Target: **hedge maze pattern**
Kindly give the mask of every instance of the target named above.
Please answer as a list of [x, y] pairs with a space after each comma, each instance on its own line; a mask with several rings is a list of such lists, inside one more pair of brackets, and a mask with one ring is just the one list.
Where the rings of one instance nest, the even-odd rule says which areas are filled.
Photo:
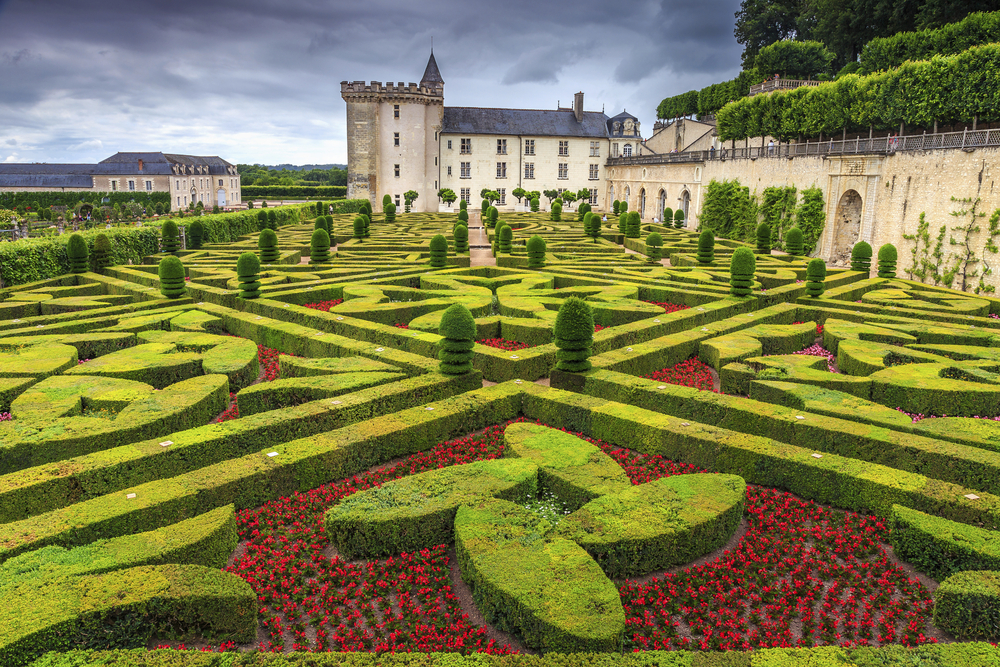
[[[48, 651], [130, 648], [185, 641], [223, 650], [508, 653], [529, 648], [547, 655], [595, 650], [588, 663], [689, 665], [876, 664], [995, 665], [1000, 655], [989, 643], [1000, 634], [1000, 300], [839, 268], [807, 276], [808, 258], [761, 253], [733, 297], [729, 262], [741, 244], [655, 224], [626, 235], [616, 220], [540, 213], [515, 213], [469, 236], [454, 214], [399, 213], [392, 223], [374, 215], [366, 234], [356, 235], [354, 213], [316, 218], [304, 208], [271, 233], [177, 251], [185, 282], [161, 293], [161, 255], [1, 290], [0, 315], [0, 664], [27, 665]], [[558, 371], [553, 331], [560, 306], [571, 296], [585, 300], [595, 323], [587, 371]], [[458, 303], [476, 319], [471, 372], [443, 375], [439, 362], [441, 313]], [[431, 238], [441, 234], [449, 245], [444, 267], [432, 266]], [[487, 238], [496, 266], [471, 261], [477, 239]], [[87, 653], [49, 655], [38, 664], [68, 665]], [[318, 228], [332, 245], [311, 258]], [[158, 664], [154, 653], [131, 655], [129, 664]], [[178, 653], [170, 664], [202, 664]]]

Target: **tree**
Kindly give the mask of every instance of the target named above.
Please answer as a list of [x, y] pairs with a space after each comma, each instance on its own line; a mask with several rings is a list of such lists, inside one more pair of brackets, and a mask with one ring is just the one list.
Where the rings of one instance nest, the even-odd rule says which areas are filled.
[[487, 188], [483, 188], [481, 191], [481, 197], [491, 205], [495, 202], [499, 202], [500, 196], [498, 192], [494, 190]]
[[182, 296], [186, 293], [186, 286], [185, 281], [186, 273], [185, 268], [179, 259], [175, 256], [170, 255], [161, 260], [158, 266], [158, 275], [161, 293], [168, 298], [178, 298]]
[[792, 227], [787, 233], [785, 237], [785, 249], [788, 254], [794, 256], [801, 256], [803, 253], [803, 236], [801, 230], [796, 227]]
[[463, 200], [460, 201], [460, 209], [463, 210], [467, 210], [468, 206], [468, 202], [463, 199]]
[[673, 217], [674, 227], [680, 229], [684, 227], [685, 217], [683, 209], [677, 209], [674, 213]]
[[545, 190], [541, 193], [549, 200], [550, 204], [553, 200], [557, 198], [559, 194], [557, 190], [553, 189], [548, 189], [550, 190]]
[[444, 188], [438, 191], [437, 195], [446, 205], [450, 206], [453, 202], [457, 200], [457, 196], [455, 192], [451, 189]]
[[591, 193], [589, 188], [581, 188], [576, 194], [578, 200], [583, 201], [587, 201], [589, 205], [590, 196], [591, 198]]
[[488, 224], [491, 229], [495, 227], [497, 223], [498, 219], [498, 211], [495, 206], [491, 206], [486, 210], [488, 220]]
[[674, 212], [672, 208], [666, 207], [663, 212], [662, 219], [664, 225], [670, 227], [674, 218]]
[[459, 375], [472, 372], [473, 368], [472, 363], [474, 356], [473, 350], [477, 333], [476, 323], [471, 312], [464, 304], [452, 304], [442, 314], [438, 334], [443, 337], [439, 343], [438, 357], [440, 362], [439, 369], [442, 374], [449, 375]]
[[71, 273], [79, 274], [89, 271], [89, 253], [87, 244], [85, 240], [80, 234], [75, 233], [70, 236], [67, 246], [67, 253], [69, 260]]
[[569, 297], [560, 305], [554, 326], [554, 341], [557, 348], [556, 359], [556, 369], [568, 372], [582, 372], [590, 369], [592, 365], [589, 359], [594, 332], [594, 322], [592, 309], [586, 302], [578, 297]]
[[777, 73], [786, 78], [799, 79], [813, 78], [821, 74], [829, 74], [831, 66], [836, 56], [821, 43], [816, 41], [800, 41], [782, 40], [762, 48], [755, 59], [755, 66], [759, 72], [770, 74]]
[[592, 208], [590, 204], [583, 201], [577, 208], [577, 216], [578, 220], [584, 220], [586, 213], [591, 212]]
[[520, 205], [522, 198], [526, 197], [527, 193], [523, 188], [519, 187], [512, 190], [511, 194], [516, 198]]
[[757, 226], [756, 237], [757, 251], [758, 253], [767, 255], [771, 254], [771, 231], [770, 227], [766, 222], [762, 222]]
[[640, 217], [638, 212], [629, 212], [627, 220], [625, 230], [626, 237], [631, 238], [639, 238], [641, 229], [641, 224]]
[[653, 232], [648, 235], [645, 243], [647, 252], [647, 262], [653, 264], [660, 264], [662, 257], [662, 250], [663, 242], [662, 237], [658, 232]]
[[620, 214], [620, 208], [621, 204], [619, 200], [614, 200], [612, 209], [615, 216], [619, 216]]
[[407, 191], [403, 194], [405, 205], [404, 212], [409, 213], [412, 206], [412, 203], [418, 199], [419, 195], [417, 191], [411, 189]]
[[798, 34], [798, 20], [804, 4], [804, 0], [742, 0], [740, 9], [737, 13], [734, 32], [737, 42], [745, 47], [742, 54], [742, 65], [744, 69], [752, 68], [757, 55], [763, 47], [781, 40], [792, 38]]
[[384, 194], [382, 201], [383, 211], [385, 207], [392, 203], [392, 197], [388, 194]]
[[577, 199], [576, 193], [571, 191], [567, 190], [562, 193], [561, 197], [564, 201], [571, 204]]
[[255, 299], [259, 297], [261, 293], [260, 270], [260, 261], [256, 255], [251, 252], [244, 252], [239, 257], [237, 263], [237, 276], [239, 288], [238, 297], [245, 299]]

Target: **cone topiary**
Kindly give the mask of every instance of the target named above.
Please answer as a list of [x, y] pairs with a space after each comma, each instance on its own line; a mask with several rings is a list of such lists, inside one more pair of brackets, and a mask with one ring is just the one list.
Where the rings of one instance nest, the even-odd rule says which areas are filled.
[[268, 222], [267, 210], [261, 209], [257, 214], [258, 225], [258, 229], [261, 230], [267, 228], [267, 220]]
[[89, 271], [89, 253], [87, 244], [84, 238], [79, 234], [74, 233], [70, 236], [67, 246], [67, 253], [69, 260], [71, 273], [84, 273]]
[[663, 212], [662, 222], [665, 226], [669, 227], [672, 225], [674, 212], [672, 208], [666, 207]]
[[463, 208], [459, 211], [458, 215], [458, 219], [468, 227], [469, 216], [467, 210]]
[[620, 213], [620, 201], [618, 200], [614, 200], [613, 203], [612, 211], [615, 216], [618, 216]]
[[756, 233], [757, 252], [761, 254], [771, 254], [771, 231], [770, 226], [766, 223], [760, 223], [757, 228]]
[[495, 228], [498, 220], [498, 211], [495, 207], [491, 206], [487, 209], [488, 218], [488, 222], [490, 229]]
[[277, 214], [273, 209], [268, 211], [267, 216], [267, 227], [273, 230], [277, 230]]
[[640, 217], [638, 212], [629, 212], [628, 215], [625, 230], [626, 237], [631, 238], [639, 238], [640, 234]]
[[277, 235], [272, 229], [266, 229], [261, 231], [258, 240], [258, 246], [260, 253], [260, 261], [265, 264], [269, 264], [277, 262], [280, 257], [280, 253], [277, 247]]
[[546, 243], [542, 237], [538, 235], [534, 235], [528, 241], [526, 245], [528, 264], [528, 268], [541, 268], [545, 266]]
[[396, 218], [396, 205], [391, 202], [384, 206], [384, 215], [386, 223], [394, 223]]
[[185, 278], [186, 274], [184, 266], [176, 256], [168, 256], [161, 260], [158, 267], [158, 276], [160, 284], [160, 291], [165, 297], [172, 298], [178, 298], [182, 296], [186, 293], [186, 289]]
[[582, 221], [587, 213], [592, 211], [592, 208], [590, 204], [586, 202], [579, 204], [577, 211], [577, 216], [578, 220]]
[[647, 263], [659, 264], [662, 258], [662, 251], [663, 241], [661, 235], [655, 232], [653, 232], [647, 236], [646, 242], [647, 254]]
[[176, 254], [180, 249], [180, 239], [177, 224], [172, 220], [166, 220], [161, 227], [161, 242], [162, 252], [169, 254]]
[[805, 282], [806, 295], [810, 297], [818, 297], [822, 295], [825, 289], [824, 283], [826, 275], [826, 266], [825, 261], [819, 258], [815, 258], [810, 261], [807, 267], [806, 284]]
[[797, 227], [792, 227], [785, 235], [785, 247], [787, 254], [795, 256], [801, 256], [804, 252], [802, 231]]
[[559, 201], [555, 201], [552, 205], [550, 213], [550, 221], [561, 221], [562, 205]]
[[188, 227], [188, 249], [200, 249], [202, 246], [204, 238], [204, 226], [200, 221], [196, 220]]
[[93, 260], [95, 271], [101, 271], [111, 264], [112, 245], [107, 235], [103, 233], [99, 233], [95, 238], [94, 243], [93, 256]]
[[880, 247], [878, 254], [878, 269], [877, 276], [880, 278], [896, 278], [897, 249], [891, 244], [886, 244]]
[[678, 229], [683, 228], [685, 219], [684, 211], [681, 209], [677, 209], [674, 213], [673, 219], [674, 227]]
[[730, 292], [733, 296], [742, 297], [749, 296], [753, 290], [756, 261], [753, 251], [746, 247], [739, 247], [733, 253], [730, 266], [730, 282], [731, 288]]
[[371, 215], [367, 213], [362, 213], [361, 216], [363, 220], [364, 224], [364, 237], [369, 239], [370, 235]]
[[530, 208], [531, 212], [538, 212], [540, 209], [540, 205], [539, 198], [535, 197], [530, 200]]
[[330, 259], [330, 238], [325, 229], [314, 229], [311, 239], [310, 257], [309, 264], [322, 264], [329, 263]]
[[859, 271], [870, 275], [871, 258], [873, 253], [872, 248], [866, 241], [860, 241], [853, 246], [851, 256], [851, 269], [854, 271]]
[[628, 216], [627, 212], [624, 212], [619, 215], [617, 223], [619, 233], [626, 234], [627, 223], [628, 221]]
[[430, 266], [434, 268], [443, 268], [447, 265], [448, 243], [445, 236], [439, 234], [433, 237], [430, 241], [429, 247], [430, 257]]
[[699, 236], [698, 245], [698, 249], [696, 257], [698, 262], [702, 264], [709, 264], [714, 262], [714, 243], [715, 239], [714, 234], [711, 230], [703, 230]]
[[464, 253], [469, 251], [468, 238], [469, 233], [468, 229], [465, 225], [459, 224], [454, 227], [453, 234], [455, 245], [455, 251], [458, 252]]
[[438, 354], [440, 372], [447, 375], [458, 375], [472, 372], [473, 349], [477, 333], [476, 324], [472, 314], [464, 304], [452, 304], [442, 314], [438, 332], [443, 338], [438, 344], [439, 348]]
[[461, 201], [460, 199], [460, 210], [465, 211], [467, 210], [468, 204], [463, 198]]
[[373, 211], [372, 204], [368, 201], [364, 201], [359, 209], [359, 213], [366, 215], [371, 218]]
[[383, 210], [385, 210], [392, 202], [392, 197], [388, 194], [384, 194], [383, 198], [382, 199]]
[[256, 255], [250, 252], [245, 252], [238, 258], [237, 265], [237, 274], [239, 286], [239, 292], [238, 297], [246, 299], [254, 299], [259, 297], [261, 293], [260, 289], [261, 285], [260, 278], [260, 261]]
[[508, 254], [511, 252], [511, 248], [513, 237], [513, 231], [510, 226], [502, 223], [498, 231], [499, 245], [499, 252]]
[[569, 372], [581, 372], [591, 369], [590, 355], [594, 332], [593, 313], [589, 304], [577, 297], [569, 297], [563, 302], [558, 311], [554, 327], [554, 342], [558, 349], [556, 355], [557, 362], [556, 369]]
[[355, 217], [353, 224], [353, 238], [360, 240], [364, 238], [365, 233], [365, 229], [364, 218], [361, 214]]
[[326, 231], [327, 231], [331, 238], [331, 243], [333, 243], [334, 234], [333, 231], [333, 215], [325, 215], [324, 218]]

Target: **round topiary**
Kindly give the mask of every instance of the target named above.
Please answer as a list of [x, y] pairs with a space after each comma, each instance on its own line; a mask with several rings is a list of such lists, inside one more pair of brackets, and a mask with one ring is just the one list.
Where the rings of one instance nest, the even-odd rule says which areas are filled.
[[455, 244], [455, 251], [458, 252], [464, 253], [469, 251], [468, 238], [469, 234], [468, 229], [464, 224], [458, 224], [453, 231], [453, 235]]
[[390, 195], [385, 193], [382, 199], [383, 210], [389, 205], [392, 203], [392, 199]]
[[621, 204], [619, 200], [614, 200], [613, 203], [612, 211], [615, 216], [618, 216], [620, 213], [620, 208]]
[[260, 261], [255, 254], [249, 252], [245, 252], [238, 257], [237, 266], [237, 274], [239, 286], [239, 292], [238, 297], [246, 299], [254, 299], [259, 297], [261, 293], [260, 289], [261, 285], [260, 278]]
[[554, 326], [554, 342], [558, 349], [556, 355], [557, 360], [556, 369], [569, 372], [582, 372], [590, 369], [592, 365], [589, 359], [594, 332], [594, 324], [592, 308], [585, 301], [577, 297], [569, 297], [560, 306]]
[[365, 224], [363, 215], [359, 215], [355, 217], [353, 224], [353, 237], [360, 241], [364, 238], [365, 234]]
[[490, 206], [487, 210], [488, 218], [488, 222], [490, 229], [495, 228], [498, 220], [498, 211], [496, 207]]
[[579, 204], [577, 211], [578, 216], [578, 220], [582, 221], [587, 213], [592, 211], [592, 208], [590, 204], [586, 202]]
[[186, 287], [185, 280], [186, 272], [184, 267], [180, 260], [175, 256], [168, 256], [161, 260], [158, 267], [158, 275], [161, 293], [166, 297], [171, 298], [177, 298], [183, 296], [186, 292]]
[[267, 227], [273, 230], [277, 230], [277, 216], [276, 211], [272, 209], [268, 211], [267, 216]]
[[628, 211], [628, 201], [624, 200], [620, 202], [620, 213], [624, 213]]
[[463, 199], [461, 200], [460, 201], [460, 210], [465, 211], [467, 210], [468, 202]]
[[452, 304], [442, 314], [438, 333], [443, 337], [439, 344], [438, 356], [440, 363], [439, 368], [441, 373], [449, 375], [458, 375], [472, 372], [473, 349], [477, 333], [475, 321], [472, 314], [464, 304]]
[[[463, 208], [459, 211], [458, 215], [458, 219], [468, 227], [469, 216], [467, 210]], [[463, 203], [464, 205], [464, 200]]]
[[430, 257], [430, 266], [434, 268], [443, 268], [447, 265], [448, 243], [445, 236], [438, 234], [433, 237], [430, 241], [429, 247]]
[[316, 219], [314, 223], [314, 229], [322, 229], [326, 230], [326, 226], [325, 217], [321, 216]]
[[674, 213], [673, 219], [674, 223], [674, 227], [678, 229], [683, 228], [685, 219], [684, 211], [681, 209], [676, 210]]
[[770, 226], [766, 223], [760, 223], [757, 228], [756, 233], [757, 252], [761, 254], [771, 254], [771, 231]]
[[272, 229], [266, 229], [261, 231], [258, 241], [258, 247], [260, 251], [260, 261], [265, 264], [276, 263], [279, 259], [280, 253], [277, 248], [277, 235]]
[[177, 224], [172, 220], [166, 220], [161, 227], [161, 242], [162, 252], [169, 254], [176, 254], [180, 249], [180, 239]]
[[267, 210], [262, 209], [257, 213], [258, 226], [259, 230], [267, 229], [267, 220], [268, 222]]
[[709, 264], [714, 262], [714, 243], [715, 239], [714, 234], [711, 230], [703, 230], [699, 236], [698, 245], [698, 249], [696, 257], [698, 262], [702, 264]]
[[807, 267], [806, 284], [805, 282], [806, 295], [810, 297], [818, 297], [823, 294], [825, 288], [824, 283], [826, 275], [826, 266], [825, 261], [819, 258], [815, 258], [810, 261]]
[[547, 249], [545, 240], [540, 235], [533, 235], [527, 242], [526, 246], [529, 268], [540, 268], [544, 267], [546, 250]]
[[550, 220], [555, 221], [561, 221], [562, 205], [559, 201], [555, 201], [552, 205], [550, 213]]
[[870, 275], [871, 258], [873, 253], [872, 247], [865, 241], [860, 241], [853, 246], [851, 256], [851, 269], [854, 271], [859, 271]]
[[653, 264], [660, 264], [662, 257], [662, 249], [663, 243], [662, 236], [655, 231], [647, 236], [646, 242], [647, 254], [647, 262]]
[[877, 276], [880, 278], [896, 278], [897, 249], [891, 244], [886, 244], [880, 247], [878, 254], [878, 269]]
[[327, 231], [331, 238], [331, 243], [333, 243], [334, 234], [333, 229], [333, 215], [325, 215], [324, 218], [326, 231]]
[[112, 245], [107, 235], [103, 233], [100, 233], [95, 237], [93, 251], [93, 261], [95, 270], [100, 271], [109, 266], [111, 262]]
[[672, 208], [666, 207], [663, 211], [662, 224], [668, 227], [672, 226], [674, 212]]
[[638, 212], [629, 212], [628, 215], [625, 230], [626, 237], [631, 238], [639, 238], [640, 234], [640, 217]]
[[391, 203], [384, 205], [384, 215], [386, 223], [394, 223], [396, 218], [396, 208], [395, 204]]
[[202, 247], [204, 236], [204, 226], [200, 221], [196, 220], [188, 227], [188, 248], [193, 249], [199, 249]]
[[362, 213], [361, 218], [365, 224], [365, 239], [372, 235], [372, 217], [366, 213]]
[[804, 252], [802, 231], [797, 227], [792, 227], [785, 235], [785, 247], [787, 254], [795, 256], [801, 256]]
[[511, 246], [513, 238], [513, 231], [510, 226], [502, 223], [498, 231], [499, 245], [499, 252], [509, 254], [511, 251]]
[[731, 288], [730, 292], [733, 296], [742, 297], [749, 296], [752, 291], [756, 266], [756, 259], [753, 251], [746, 247], [739, 247], [733, 253], [730, 266], [730, 282]]
[[309, 264], [324, 264], [330, 262], [330, 238], [325, 229], [314, 229], [311, 239], [310, 257]]
[[67, 254], [69, 259], [70, 271], [77, 274], [89, 271], [89, 253], [87, 244], [84, 238], [79, 234], [74, 233], [69, 237], [67, 247]]
[[530, 200], [530, 208], [531, 212], [538, 212], [540, 209], [540, 205], [539, 198], [535, 197]]

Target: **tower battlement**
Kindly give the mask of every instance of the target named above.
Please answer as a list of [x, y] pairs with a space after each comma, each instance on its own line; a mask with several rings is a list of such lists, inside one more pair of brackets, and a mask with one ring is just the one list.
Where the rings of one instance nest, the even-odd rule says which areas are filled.
[[428, 86], [411, 82], [406, 84], [402, 82], [394, 83], [390, 82], [384, 83], [377, 81], [366, 82], [362, 81], [341, 81], [341, 95], [344, 100], [373, 99], [406, 98], [413, 101], [419, 98], [435, 98], [443, 103], [444, 94], [443, 85]]

